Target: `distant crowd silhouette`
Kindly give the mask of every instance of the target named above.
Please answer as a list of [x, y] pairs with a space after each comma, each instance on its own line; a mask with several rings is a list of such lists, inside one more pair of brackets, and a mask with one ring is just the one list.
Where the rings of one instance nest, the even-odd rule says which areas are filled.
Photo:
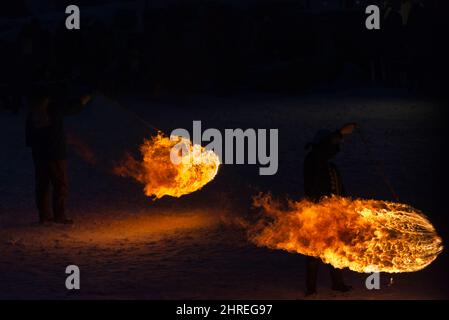
[[49, 81], [67, 83], [80, 80], [102, 91], [115, 94], [139, 92], [158, 97], [167, 93], [184, 94], [200, 92], [224, 93], [235, 89], [300, 91], [319, 86], [330, 87], [335, 85], [399, 87], [414, 90], [426, 90], [438, 84], [434, 76], [444, 55], [439, 56], [434, 34], [446, 23], [443, 13], [434, 5], [435, 1], [389, 0], [382, 4], [382, 29], [376, 32], [366, 30], [363, 22], [366, 16], [362, 8], [317, 13], [306, 9], [300, 3], [288, 1], [237, 7], [216, 4], [159, 8], [146, 7], [139, 19], [135, 12], [122, 10], [109, 21], [89, 17], [83, 20], [81, 31], [68, 31], [63, 21], [52, 27], [45, 26], [45, 21], [33, 19], [22, 25], [17, 38], [0, 38], [2, 50], [0, 84], [0, 106], [17, 112], [30, 85], [37, 81]]

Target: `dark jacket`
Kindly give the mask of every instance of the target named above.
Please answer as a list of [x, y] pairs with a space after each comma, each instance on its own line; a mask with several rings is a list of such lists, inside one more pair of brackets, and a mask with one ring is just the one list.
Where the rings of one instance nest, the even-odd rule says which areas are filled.
[[340, 151], [340, 143], [342, 139], [342, 136], [339, 131], [335, 132], [318, 144], [313, 145], [312, 149], [306, 156], [304, 163], [304, 188], [306, 197], [313, 201], [319, 201], [323, 196], [338, 195], [345, 196], [344, 188], [337, 167], [330, 160]]
[[49, 121], [48, 120], [48, 125], [37, 127], [33, 120], [33, 111], [30, 110], [27, 117], [26, 124], [26, 145], [31, 148], [32, 148], [33, 154], [39, 158], [49, 160], [65, 160], [67, 155], [66, 150], [66, 136], [64, 128], [64, 116], [75, 114], [81, 111], [82, 107], [81, 101], [78, 99], [68, 102], [64, 102], [61, 100], [55, 100], [50, 102], [47, 113]]

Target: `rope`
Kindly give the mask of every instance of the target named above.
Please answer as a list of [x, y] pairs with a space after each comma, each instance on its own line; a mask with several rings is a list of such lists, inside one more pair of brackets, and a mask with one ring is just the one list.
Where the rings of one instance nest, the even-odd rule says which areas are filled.
[[104, 97], [108, 100], [116, 105], [121, 109], [125, 111], [132, 116], [139, 122], [147, 128], [156, 131], [157, 133], [162, 132], [161, 130], [154, 126], [149, 123], [136, 113], [122, 105], [118, 100], [107, 95], [101, 92], [96, 92], [95, 95], [100, 95]]
[[370, 146], [361, 128], [358, 128], [357, 132], [358, 132], [361, 138], [361, 139], [367, 150], [369, 158], [376, 168], [378, 173], [396, 201], [400, 201], [398, 195], [389, 180], [386, 174], [385, 173], [384, 168], [382, 162], [379, 161], [375, 159], [374, 155]]
[[[149, 123], [136, 113], [129, 109], [125, 107], [115, 98], [108, 95], [101, 91], [97, 90], [95, 90], [93, 95], [100, 95], [104, 97], [108, 100], [116, 105], [120, 108], [125, 111], [132, 116], [139, 122], [147, 128], [155, 131], [158, 133], [163, 131], [154, 126]], [[65, 84], [69, 83], [70, 79], [55, 79], [57, 80], [35, 81], [34, 80], [33, 85], [48, 85], [61, 84], [61, 83]], [[4, 84], [0, 84], [1, 87]]]

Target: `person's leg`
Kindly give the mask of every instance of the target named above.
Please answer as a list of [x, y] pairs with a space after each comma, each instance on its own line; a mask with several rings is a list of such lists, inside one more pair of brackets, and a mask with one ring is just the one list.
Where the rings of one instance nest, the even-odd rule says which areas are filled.
[[66, 201], [68, 194], [68, 182], [66, 164], [66, 160], [52, 160], [50, 167], [50, 172], [51, 180], [53, 187], [53, 209], [55, 218], [55, 222], [66, 223], [71, 223], [71, 220], [67, 219], [65, 211], [65, 207]]
[[332, 265], [329, 265], [329, 269], [332, 283], [332, 289], [336, 291], [339, 291], [346, 292], [352, 289], [352, 287], [345, 284], [343, 278], [343, 273], [341, 269], [334, 268]]
[[332, 283], [332, 287], [336, 287], [340, 286], [344, 284], [342, 270], [340, 269], [335, 268], [331, 265], [329, 265], [329, 270], [331, 278]]
[[39, 219], [41, 223], [48, 222], [54, 219], [53, 218], [50, 209], [50, 177], [49, 162], [45, 159], [41, 157], [35, 152], [33, 152], [33, 158], [35, 173], [35, 200], [39, 215]]
[[316, 284], [318, 271], [319, 261], [318, 259], [313, 257], [307, 256], [306, 259], [306, 295], [308, 295], [312, 294], [316, 292]]

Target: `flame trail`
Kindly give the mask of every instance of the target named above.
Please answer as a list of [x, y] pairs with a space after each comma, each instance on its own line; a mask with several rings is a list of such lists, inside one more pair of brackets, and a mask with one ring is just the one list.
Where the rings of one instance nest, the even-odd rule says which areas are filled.
[[424, 214], [408, 205], [384, 201], [343, 198], [334, 196], [325, 198], [318, 203], [304, 200], [298, 202], [290, 201], [286, 204], [282, 204], [270, 195], [261, 194], [253, 199], [255, 208], [261, 208], [264, 217], [249, 229], [250, 240], [257, 245], [317, 257], [337, 268], [348, 268], [357, 272], [385, 272], [389, 273], [412, 272], [420, 270], [432, 263], [443, 249], [442, 240], [437, 234], [434, 228]]
[[[121, 164], [114, 169], [114, 172], [124, 177], [132, 177], [141, 183], [145, 185], [144, 190], [146, 195], [158, 199], [164, 196], [180, 197], [198, 190], [215, 178], [220, 164], [219, 157], [212, 151], [204, 148], [198, 145], [193, 145], [190, 140], [182, 137], [171, 137], [171, 139], [161, 133], [149, 139], [144, 141], [140, 148], [142, 156], [142, 160], [137, 160], [133, 157], [129, 155]], [[186, 151], [179, 154], [180, 160], [180, 164], [174, 164], [171, 160], [171, 151], [177, 145], [182, 145], [182, 149]]]

